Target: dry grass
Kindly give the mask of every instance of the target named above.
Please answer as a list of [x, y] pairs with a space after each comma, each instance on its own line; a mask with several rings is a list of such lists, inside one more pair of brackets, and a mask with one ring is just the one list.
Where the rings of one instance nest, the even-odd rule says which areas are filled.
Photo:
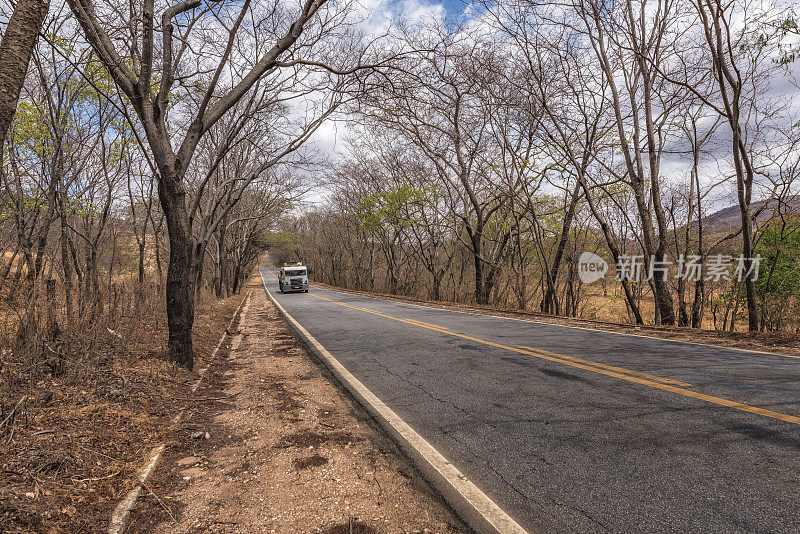
[[[0, 370], [0, 420], [9, 419], [0, 429], [0, 532], [105, 532], [110, 513], [117, 500], [129, 489], [146, 453], [166, 436], [170, 417], [185, 404], [194, 375], [164, 360], [163, 348], [166, 340], [162, 298], [152, 286], [140, 287], [134, 282], [118, 281], [105, 297], [103, 310], [84, 307], [81, 312], [67, 318], [62, 302], [55, 305], [60, 333], [54, 340], [46, 340], [43, 314], [38, 314], [34, 329], [20, 342], [15, 334], [28, 302], [18, 295], [6, 294], [3, 303], [3, 364]], [[209, 300], [201, 301], [197, 309], [195, 345], [200, 368], [222, 334], [241, 297], [237, 296], [219, 303]], [[39, 310], [46, 309], [47, 303], [38, 301]]]

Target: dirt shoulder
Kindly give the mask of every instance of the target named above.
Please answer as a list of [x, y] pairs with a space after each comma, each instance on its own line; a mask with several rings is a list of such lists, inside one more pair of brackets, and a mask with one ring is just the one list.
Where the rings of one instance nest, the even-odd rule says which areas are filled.
[[307, 532], [344, 533], [461, 532], [466, 530], [362, 409], [353, 403], [294, 338], [256, 280], [230, 348], [212, 365], [185, 416], [182, 425], [169, 434], [166, 455], [132, 514], [130, 532]]
[[536, 312], [497, 308], [440, 301], [436, 302], [409, 297], [347, 289], [314, 281], [314, 285], [335, 291], [416, 304], [429, 307], [471, 313], [508, 317], [535, 322], [601, 330], [659, 338], [717, 345], [727, 347], [800, 356], [800, 334], [760, 332], [756, 333], [742, 332], [722, 332], [714, 330], [695, 330], [687, 328], [660, 326], [640, 326], [587, 319], [562, 317]]
[[[114, 330], [103, 328], [81, 332], [67, 332], [65, 336], [96, 336], [96, 351], [79, 360], [66, 360], [64, 373], [30, 373], [31, 366], [42, 363], [6, 353], [0, 373], [0, 402], [3, 424], [0, 430], [0, 532], [106, 532], [113, 507], [133, 486], [135, 476], [151, 449], [167, 438], [172, 419], [186, 404], [199, 373], [179, 368], [165, 360], [166, 328], [162, 321], [132, 317]], [[197, 370], [206, 365], [242, 298], [238, 295], [229, 299], [201, 302], [197, 307], [194, 341]], [[78, 343], [75, 338], [66, 337], [63, 343]]]

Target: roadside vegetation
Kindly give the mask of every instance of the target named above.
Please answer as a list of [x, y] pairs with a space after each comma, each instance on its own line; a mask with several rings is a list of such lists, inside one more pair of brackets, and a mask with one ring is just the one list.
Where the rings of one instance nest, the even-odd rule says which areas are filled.
[[3, 274], [8, 290], [30, 303], [20, 322], [25, 326], [41, 313], [35, 306], [48, 283], [66, 311], [63, 317], [84, 316], [84, 307], [103, 309], [115, 284], [136, 270], [134, 282], [155, 284], [164, 301], [169, 335], [167, 345], [171, 361], [193, 368], [192, 332], [195, 301], [209, 287], [219, 296], [238, 291], [258, 256], [267, 248], [269, 226], [314, 184], [321, 157], [306, 143], [325, 120], [368, 86], [382, 62], [357, 27], [367, 14], [356, 4], [310, 0], [299, 3], [286, 2], [233, 4], [192, 0], [173, 5], [147, 0], [132, 3], [122, 11], [111, 1], [71, 0], [64, 3], [31, 2], [42, 17], [29, 21], [30, 2], [18, 3], [4, 28], [0, 86], [8, 87], [7, 109], [0, 111], [3, 144], [2, 186]]
[[[363, 97], [344, 161], [336, 167], [326, 203], [301, 215], [285, 227], [286, 256], [304, 257], [315, 279], [342, 287], [623, 322], [727, 330], [796, 332], [800, 328], [797, 241], [800, 204], [796, 50], [798, 39], [796, 14], [774, 3], [683, 1], [594, 2], [581, 0], [554, 5], [527, 1], [473, 4], [482, 14], [461, 25], [432, 20], [404, 27], [395, 41], [397, 49], [407, 51], [387, 82]], [[583, 251], [595, 252], [611, 265], [606, 279], [589, 286], [580, 279], [578, 262]], [[638, 257], [641, 276], [615, 280], [615, 266]], [[700, 267], [700, 277], [688, 272], [691, 265]]]

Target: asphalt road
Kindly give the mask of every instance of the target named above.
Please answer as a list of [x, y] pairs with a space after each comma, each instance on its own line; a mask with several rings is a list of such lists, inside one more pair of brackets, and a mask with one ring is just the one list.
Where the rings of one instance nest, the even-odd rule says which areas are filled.
[[280, 294], [275, 278], [264, 272], [268, 287], [283, 307], [361, 381], [527, 530], [552, 532], [800, 532], [800, 358], [774, 355], [429, 308], [313, 288], [308, 293]]

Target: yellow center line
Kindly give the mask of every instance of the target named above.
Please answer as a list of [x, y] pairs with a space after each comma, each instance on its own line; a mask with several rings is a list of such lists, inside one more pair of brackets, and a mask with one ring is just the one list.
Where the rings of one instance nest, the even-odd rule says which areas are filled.
[[417, 320], [409, 318], [407, 320], [421, 325], [433, 327], [444, 330], [449, 330], [449, 328]]
[[327, 298], [312, 294], [316, 298], [335, 304], [360, 311], [362, 311], [408, 324], [444, 333], [452, 333], [441, 327], [431, 326], [427, 326], [411, 320], [398, 318], [383, 314], [379, 312], [365, 308], [360, 308]]
[[636, 383], [714, 404], [732, 408], [742, 411], [776, 419], [791, 423], [800, 425], [800, 417], [773, 411], [718, 397], [659, 382], [653, 380], [580, 363], [566, 359], [564, 355], [553, 353], [547, 354], [524, 349], [504, 345], [431, 326], [428, 326], [363, 308], [359, 308], [316, 295], [312, 296], [345, 307], [369, 313], [407, 324], [447, 334], [497, 348], [528, 355], [574, 367]]
[[606, 369], [640, 377], [665, 383], [686, 387], [692, 386], [691, 384], [671, 379], [632, 370], [625, 368], [604, 364], [597, 362], [566, 355], [554, 353], [541, 349], [524, 346], [520, 346], [520, 348], [576, 362], [581, 363], [600, 368]]

